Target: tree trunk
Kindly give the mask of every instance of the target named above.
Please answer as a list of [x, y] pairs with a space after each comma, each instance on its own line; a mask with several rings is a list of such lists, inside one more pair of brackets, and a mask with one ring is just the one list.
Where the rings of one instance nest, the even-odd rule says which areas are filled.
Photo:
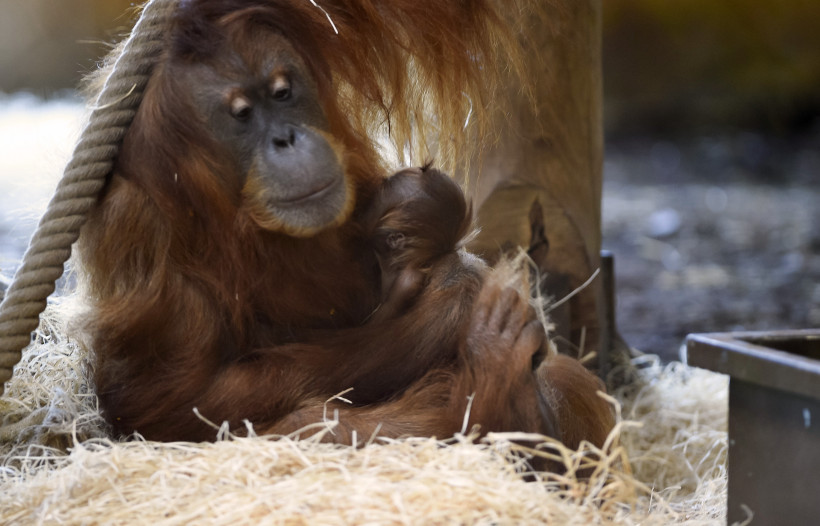
[[[472, 168], [470, 191], [481, 232], [469, 248], [493, 261], [503, 249], [515, 246], [527, 247], [540, 269], [547, 294], [558, 300], [587, 281], [599, 266], [601, 241], [601, 198], [603, 146], [601, 52], [601, 0], [553, 0], [544, 8], [547, 16], [531, 18], [532, 39], [524, 43], [528, 72], [532, 78], [534, 101], [515, 83], [510, 83], [507, 93], [510, 115], [498, 115], [496, 127], [501, 132], [498, 141], [486, 150]], [[585, 355], [598, 349], [601, 325], [598, 311], [599, 285], [595, 281], [550, 315], [557, 326], [557, 343], [563, 352]]]

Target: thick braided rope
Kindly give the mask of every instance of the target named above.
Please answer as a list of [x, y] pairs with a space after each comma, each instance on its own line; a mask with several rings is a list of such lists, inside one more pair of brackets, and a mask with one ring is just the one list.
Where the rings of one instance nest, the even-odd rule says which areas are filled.
[[0, 307], [0, 395], [11, 376], [13, 368], [21, 360], [22, 350], [30, 343], [31, 333], [38, 327], [39, 319], [71, 253], [71, 245], [78, 239], [80, 230], [104, 185], [125, 134], [142, 99], [142, 95], [162, 46], [165, 29], [178, 0], [151, 0], [146, 5], [101, 91], [93, 111], [45, 213], [42, 218]]

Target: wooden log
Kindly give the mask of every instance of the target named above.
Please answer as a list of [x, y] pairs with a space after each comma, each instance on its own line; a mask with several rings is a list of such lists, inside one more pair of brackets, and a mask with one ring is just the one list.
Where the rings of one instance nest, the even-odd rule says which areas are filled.
[[[472, 167], [469, 186], [481, 232], [469, 248], [493, 260], [504, 249], [513, 246], [533, 247], [533, 256], [545, 278], [546, 293], [558, 299], [586, 282], [599, 266], [601, 242], [601, 197], [603, 142], [601, 52], [601, 0], [553, 0], [544, 9], [546, 16], [533, 16], [528, 22], [535, 25], [531, 39], [524, 42], [527, 67], [533, 80], [533, 96], [529, 96], [517, 83], [511, 83], [507, 92], [509, 113], [497, 115], [496, 129], [500, 131], [498, 140], [484, 151]], [[600, 331], [598, 283], [594, 282], [570, 301], [561, 312], [553, 312], [553, 319], [558, 325], [558, 334], [566, 339], [562, 351], [585, 355], [598, 349]], [[540, 212], [543, 235], [536, 219]]]

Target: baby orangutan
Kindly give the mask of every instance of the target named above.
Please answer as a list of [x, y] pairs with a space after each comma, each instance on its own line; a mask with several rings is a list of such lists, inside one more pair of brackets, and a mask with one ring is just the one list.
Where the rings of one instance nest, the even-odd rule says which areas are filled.
[[445, 269], [453, 270], [465, 266], [459, 259], [469, 258], [469, 266], [483, 267], [483, 262], [465, 252], [458, 253], [459, 244], [468, 234], [471, 224], [471, 211], [460, 188], [451, 178], [435, 169], [426, 166], [421, 168], [409, 168], [396, 173], [386, 180], [373, 202], [365, 223], [371, 228], [370, 235], [381, 271], [382, 303], [373, 320], [387, 319], [401, 312], [422, 288], [426, 275], [433, 271], [434, 262], [439, 272]]
[[[490, 270], [482, 260], [459, 248], [471, 226], [471, 211], [459, 186], [445, 174], [426, 166], [419, 169], [407, 169], [394, 174], [385, 182], [371, 207], [365, 224], [371, 226], [371, 237], [381, 270], [382, 305], [369, 322], [377, 324], [423, 305], [432, 309], [431, 300], [437, 300], [442, 325], [447, 319], [452, 333], [477, 334], [483, 344], [460, 346], [454, 357], [458, 368], [465, 367], [474, 373], [481, 371], [482, 381], [476, 380], [470, 421], [481, 425], [483, 430], [501, 430], [539, 432], [558, 438], [568, 447], [575, 448], [583, 439], [602, 446], [614, 423], [610, 406], [596, 393], [605, 390], [602, 382], [571, 357], [548, 352], [544, 331], [533, 310], [519, 294], [496, 283], [498, 271]], [[519, 397], [532, 403], [530, 408], [519, 406], [517, 419], [491, 412], [505, 410], [498, 405], [498, 396]], [[507, 371], [514, 367], [517, 373], [510, 375]], [[441, 353], [452, 352], [442, 347]], [[456, 381], [465, 376], [457, 374]]]

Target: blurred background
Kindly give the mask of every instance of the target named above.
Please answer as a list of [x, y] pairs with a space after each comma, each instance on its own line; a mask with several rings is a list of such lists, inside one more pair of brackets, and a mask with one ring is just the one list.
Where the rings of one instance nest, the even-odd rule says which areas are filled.
[[[675, 360], [681, 341], [688, 332], [820, 327], [820, 25], [820, 3], [815, 0], [604, 0], [604, 63], [606, 150], [603, 213], [604, 247], [615, 253], [618, 294], [618, 324], [628, 343], [641, 350]], [[0, 0], [0, 274], [11, 275], [77, 138], [85, 111], [74, 89], [132, 24], [134, 2], [119, 0]]]

